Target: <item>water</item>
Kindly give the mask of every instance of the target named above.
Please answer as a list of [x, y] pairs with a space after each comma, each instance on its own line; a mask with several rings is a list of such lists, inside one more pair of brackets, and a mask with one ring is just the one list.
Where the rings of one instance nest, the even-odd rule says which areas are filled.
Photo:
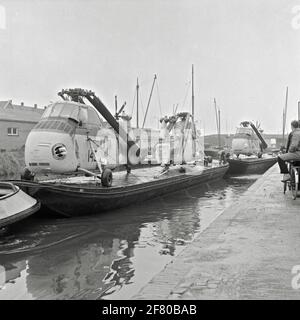
[[12, 226], [8, 233], [0, 236], [0, 299], [128, 299], [135, 294], [159, 272], [200, 233], [204, 230], [259, 177], [253, 176], [230, 178], [187, 189], [173, 194], [147, 201], [141, 204], [102, 214], [69, 219], [60, 219], [32, 217]]

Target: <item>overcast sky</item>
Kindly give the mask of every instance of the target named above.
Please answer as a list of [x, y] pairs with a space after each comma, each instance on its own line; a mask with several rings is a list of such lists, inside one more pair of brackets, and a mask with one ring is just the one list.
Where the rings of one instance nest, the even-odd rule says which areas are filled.
[[178, 111], [191, 110], [191, 67], [194, 63], [195, 83], [195, 116], [205, 128], [205, 133], [214, 133], [216, 129], [213, 100], [214, 96], [221, 110], [221, 126], [223, 130], [233, 132], [240, 121], [247, 120], [260, 121], [265, 132], [282, 132], [282, 111], [284, 107], [286, 86], [289, 86], [288, 113], [288, 123], [297, 116], [297, 103], [300, 98], [300, 27], [300, 15], [300, 0], [186, 0], [182, 1], [144, 0], [0, 0], [0, 100], [12, 99], [15, 103], [46, 105], [51, 101], [59, 100], [57, 93], [61, 88], [80, 87], [94, 90], [110, 110], [114, 111], [114, 95], [118, 96], [119, 106], [126, 100], [128, 114], [132, 113], [136, 80], [138, 76], [140, 83], [141, 114], [145, 111], [154, 75], [157, 74], [158, 80], [151, 102], [147, 126], [156, 126], [160, 113], [159, 102], [164, 116], [171, 113], [174, 105], [179, 104]]

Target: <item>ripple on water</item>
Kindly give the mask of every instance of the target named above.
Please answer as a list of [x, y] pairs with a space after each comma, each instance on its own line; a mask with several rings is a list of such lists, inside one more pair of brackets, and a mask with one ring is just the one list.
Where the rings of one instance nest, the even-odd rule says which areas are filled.
[[0, 299], [12, 297], [35, 299], [128, 299], [144, 285], [180, 252], [220, 214], [227, 207], [235, 201], [257, 178], [236, 177], [202, 185], [151, 200], [129, 207], [93, 216], [68, 219], [29, 218], [12, 227], [10, 231], [0, 237]]

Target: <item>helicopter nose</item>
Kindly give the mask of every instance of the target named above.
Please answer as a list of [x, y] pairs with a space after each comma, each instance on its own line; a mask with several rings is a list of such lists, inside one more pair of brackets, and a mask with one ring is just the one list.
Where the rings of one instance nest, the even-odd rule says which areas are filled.
[[35, 173], [40, 172], [44, 172], [65, 173], [75, 171], [78, 166], [78, 160], [75, 152], [74, 141], [70, 135], [58, 132], [45, 132], [31, 131], [27, 138], [25, 146], [25, 163], [29, 170]]

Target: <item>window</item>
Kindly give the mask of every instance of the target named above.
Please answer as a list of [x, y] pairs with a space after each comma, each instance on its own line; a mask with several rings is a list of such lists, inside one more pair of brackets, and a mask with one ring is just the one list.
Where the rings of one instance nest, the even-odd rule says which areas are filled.
[[17, 136], [19, 135], [18, 128], [7, 128], [7, 134], [10, 136]]
[[52, 106], [54, 105], [49, 105], [45, 110], [42, 116], [42, 118], [48, 118], [52, 110]]
[[60, 114], [60, 117], [64, 117], [66, 118], [70, 117], [72, 113], [74, 110], [74, 105], [68, 104], [64, 105], [64, 106]]
[[52, 117], [58, 117], [61, 111], [62, 111], [63, 105], [64, 104], [56, 104], [52, 107], [52, 111], [50, 115]]
[[56, 104], [49, 105], [44, 112], [42, 116], [42, 118], [56, 117], [69, 118], [75, 119], [75, 120], [79, 122], [79, 118], [78, 120], [79, 114], [79, 109], [78, 105], [74, 104], [66, 103], [54, 103]]
[[96, 126], [102, 127], [102, 124], [100, 119], [97, 113], [92, 107], [88, 107], [88, 123], [94, 125], [98, 125]]
[[247, 128], [243, 127], [241, 128], [237, 128], [237, 129], [236, 133], [239, 134], [243, 134], [252, 135], [253, 131], [251, 128]]

